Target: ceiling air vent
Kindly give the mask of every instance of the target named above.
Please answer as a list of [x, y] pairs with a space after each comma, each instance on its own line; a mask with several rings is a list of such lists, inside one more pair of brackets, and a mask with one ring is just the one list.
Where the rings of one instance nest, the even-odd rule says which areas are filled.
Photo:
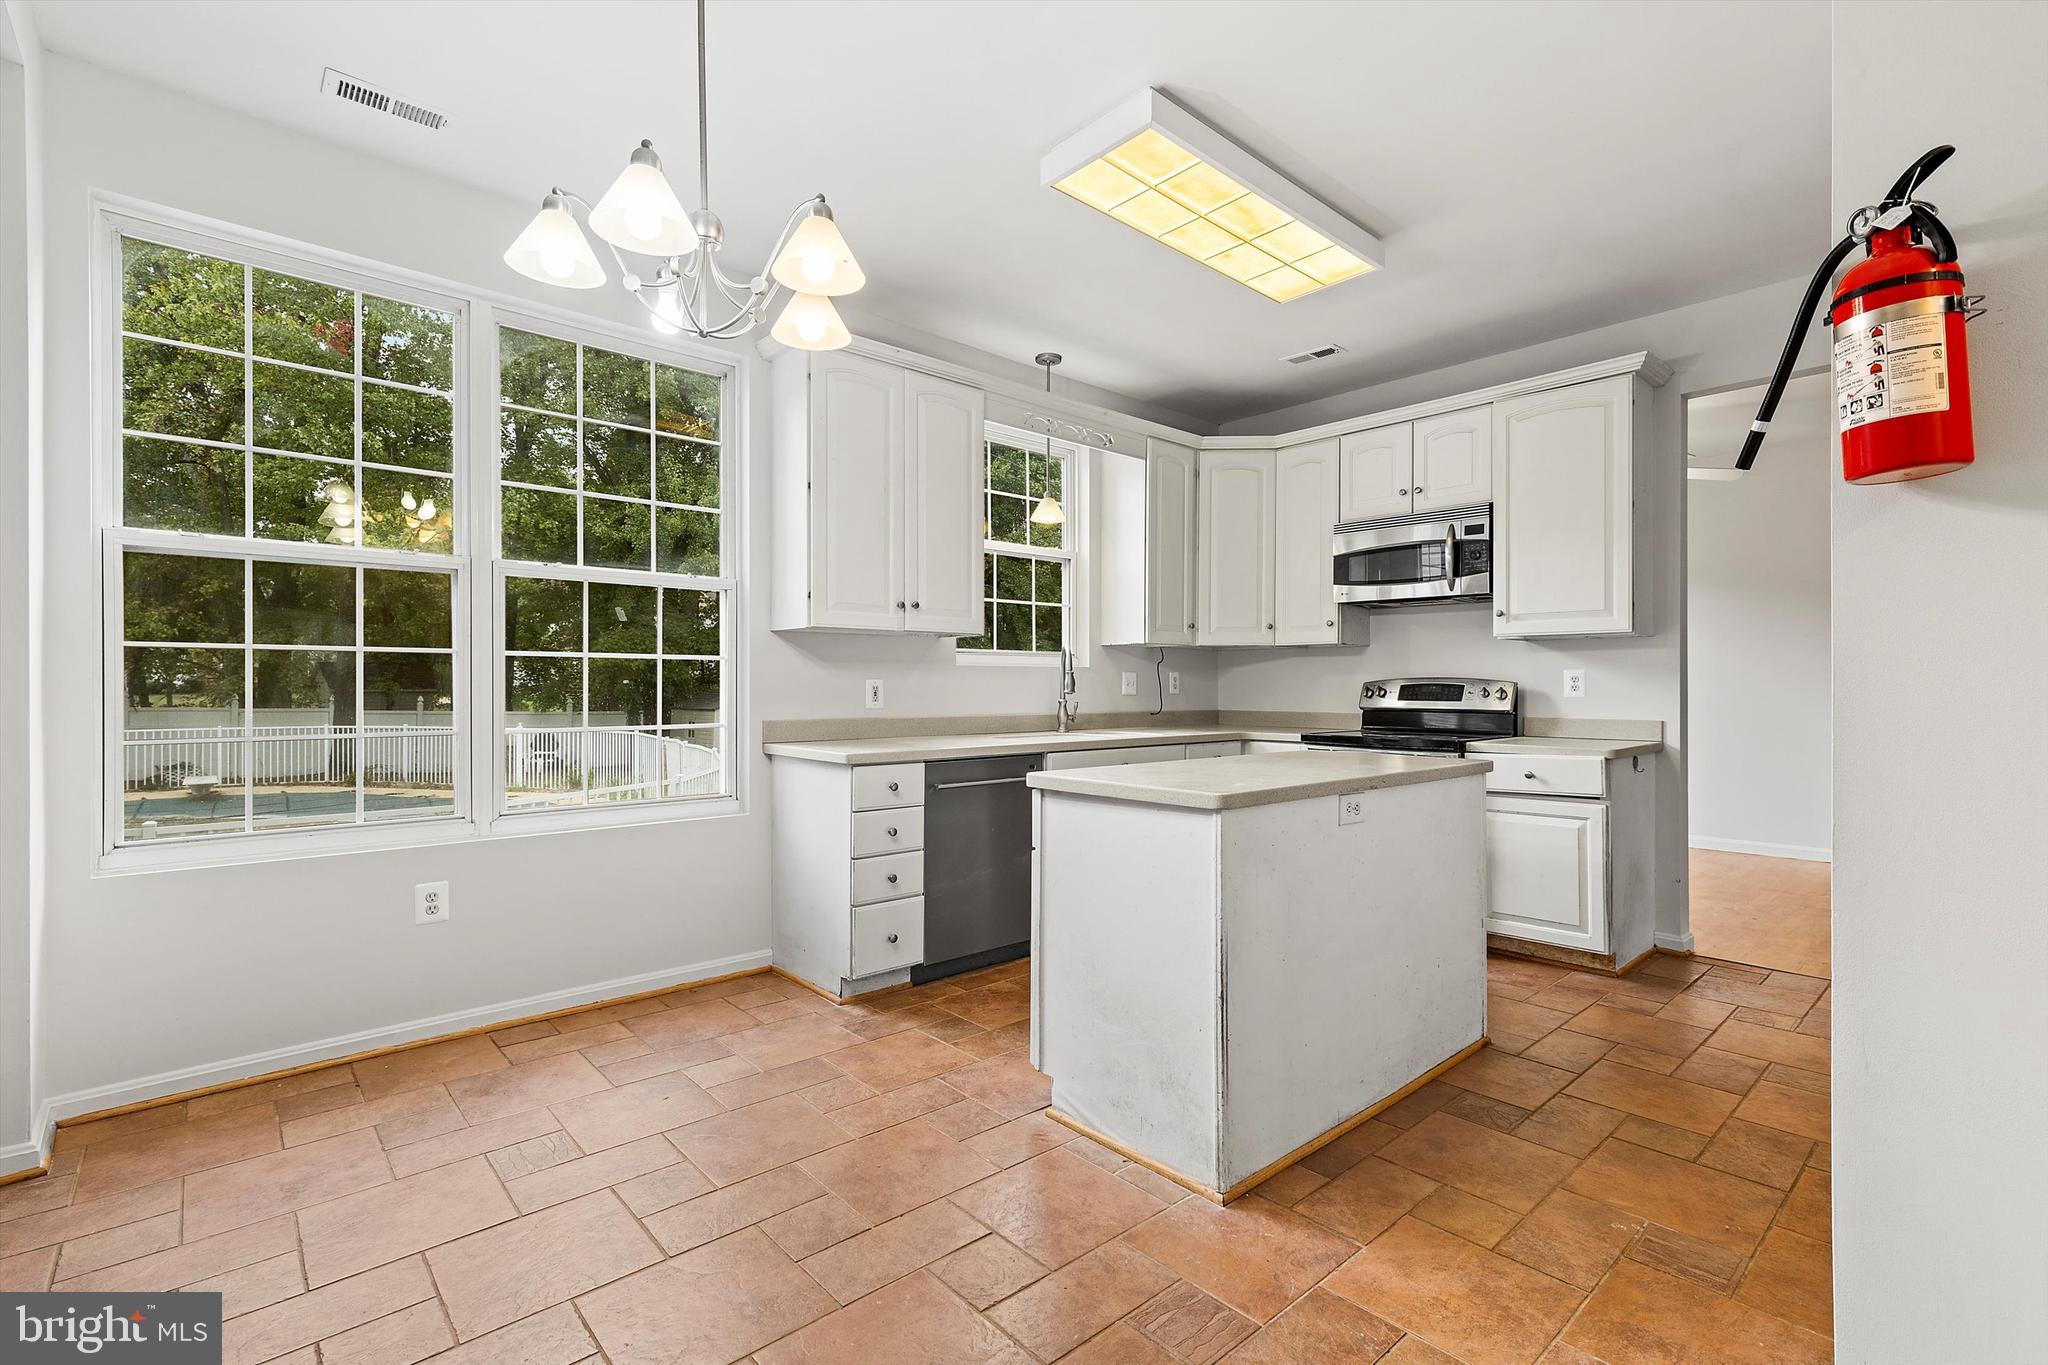
[[1327, 344], [1282, 357], [1287, 364], [1300, 365], [1324, 359], [1342, 352], [1344, 348], [1335, 344]]
[[326, 68], [323, 74], [322, 91], [380, 113], [384, 113], [430, 129], [439, 130], [447, 124], [447, 116], [428, 107], [399, 98], [374, 86], [332, 68]]

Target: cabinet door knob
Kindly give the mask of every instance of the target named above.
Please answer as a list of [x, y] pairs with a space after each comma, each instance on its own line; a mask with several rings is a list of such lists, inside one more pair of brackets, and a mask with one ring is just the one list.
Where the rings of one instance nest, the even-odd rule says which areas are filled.
[[1333, 618], [1329, 620], [1326, 620], [1326, 627], [1334, 627], [1335, 623]]
[[[896, 884], [898, 881], [898, 874], [887, 874], [887, 882], [891, 884]], [[1533, 777], [1533, 774], [1528, 775]]]
[[1275, 629], [1274, 623], [1268, 622], [1266, 628], [1269, 632]]
[[894, 838], [898, 837], [898, 831], [897, 827], [888, 827], [886, 831], [887, 837]]
[[1197, 623], [1193, 622], [1189, 622], [1187, 628], [1192, 631], [1197, 629]]
[[894, 944], [899, 941], [899, 935], [895, 933], [890, 933], [887, 937], [887, 943]]
[[1497, 618], [1504, 618], [1505, 614], [1504, 609], [1496, 609], [1495, 613], [1494, 613]]
[[900, 610], [905, 608], [906, 604], [904, 600], [898, 600], [895, 604], [896, 609]]
[[913, 610], [921, 609], [921, 603], [913, 599], [910, 604], [910, 608]]

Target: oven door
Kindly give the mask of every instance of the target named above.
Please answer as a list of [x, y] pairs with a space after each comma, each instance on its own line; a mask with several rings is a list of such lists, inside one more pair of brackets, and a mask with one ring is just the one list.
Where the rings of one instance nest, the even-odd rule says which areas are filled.
[[1478, 598], [1491, 596], [1490, 507], [1461, 514], [1438, 514], [1339, 527], [1333, 537], [1333, 592], [1335, 602], [1393, 604]]

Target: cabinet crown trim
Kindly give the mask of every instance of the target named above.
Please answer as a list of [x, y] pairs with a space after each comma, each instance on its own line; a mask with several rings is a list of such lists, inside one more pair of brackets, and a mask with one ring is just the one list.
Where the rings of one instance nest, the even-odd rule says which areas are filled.
[[1646, 350], [1441, 398], [1273, 435], [1221, 436], [1201, 438], [1202, 450], [1284, 449], [1294, 445], [1460, 411], [1502, 400], [1566, 387], [1618, 375], [1639, 375], [1653, 387], [1660, 387], [1671, 378], [1671, 368]]

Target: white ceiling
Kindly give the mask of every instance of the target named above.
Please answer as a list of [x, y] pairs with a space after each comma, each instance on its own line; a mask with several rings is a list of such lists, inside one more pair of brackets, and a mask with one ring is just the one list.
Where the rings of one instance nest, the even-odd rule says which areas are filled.
[[[1066, 353], [1065, 375], [1218, 423], [1805, 273], [1828, 239], [1828, 12], [1825, 3], [1340, 3], [1311, 0], [980, 0], [787, 0], [778, 4], [713, 0], [710, 10], [712, 201], [727, 223], [730, 256], [753, 265], [799, 198], [825, 191], [871, 283], [845, 310], [855, 330], [917, 329], [1022, 362], [1048, 346]], [[239, 3], [235, 0], [40, 0], [34, 17], [47, 47], [531, 203], [553, 181], [596, 197], [640, 136], [654, 139], [687, 206], [695, 203], [692, 7], [674, 0]], [[1061, 139], [1141, 87], [1155, 84], [1387, 240], [1387, 270], [1283, 306], [1272, 303], [1038, 184], [1039, 157]], [[319, 95], [319, 74], [330, 65], [450, 114], [448, 128], [431, 133]], [[1297, 369], [1278, 357], [1330, 341], [1348, 354]], [[478, 241], [475, 279], [489, 281], [504, 242]]]

